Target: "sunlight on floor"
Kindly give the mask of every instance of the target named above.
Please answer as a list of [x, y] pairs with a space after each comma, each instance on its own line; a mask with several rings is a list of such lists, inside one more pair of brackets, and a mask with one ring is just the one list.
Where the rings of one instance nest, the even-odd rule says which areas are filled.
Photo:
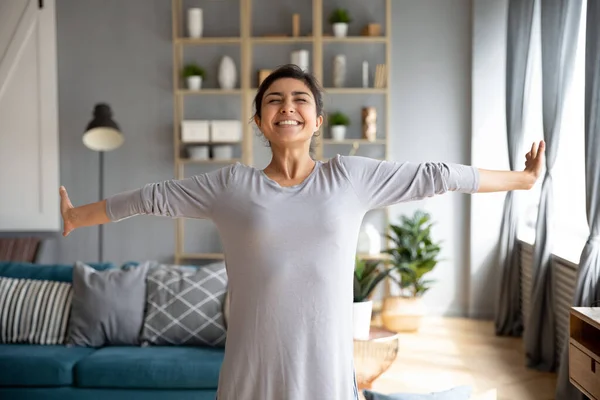
[[521, 338], [495, 337], [493, 322], [453, 318], [427, 318], [418, 334], [401, 334], [397, 359], [387, 372], [374, 382], [372, 389], [384, 393], [404, 392], [425, 393], [445, 390], [458, 385], [470, 385], [473, 389], [473, 400], [553, 400], [556, 381], [556, 375], [551, 373], [543, 373], [526, 368]]

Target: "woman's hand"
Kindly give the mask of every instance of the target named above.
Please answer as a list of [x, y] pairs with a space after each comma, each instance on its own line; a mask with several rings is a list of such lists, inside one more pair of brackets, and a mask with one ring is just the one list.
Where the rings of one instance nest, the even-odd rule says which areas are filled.
[[542, 169], [544, 164], [544, 160], [543, 156], [545, 151], [545, 143], [543, 140], [539, 142], [539, 146], [536, 142], [533, 143], [530, 151], [526, 155], [526, 166], [524, 172], [530, 175], [533, 182], [532, 186], [533, 186], [541, 174]]
[[502, 191], [525, 190], [530, 190], [535, 184], [541, 173], [544, 163], [545, 144], [543, 140], [538, 143], [533, 143], [531, 149], [526, 155], [526, 168], [522, 171], [499, 171], [479, 169], [480, 177], [480, 186], [477, 193], [498, 192]]
[[61, 186], [59, 189], [59, 193], [61, 198], [60, 205], [60, 209], [63, 221], [63, 236], [66, 237], [71, 231], [75, 229], [75, 226], [73, 221], [72, 214], [71, 210], [74, 208], [69, 198], [65, 187]]

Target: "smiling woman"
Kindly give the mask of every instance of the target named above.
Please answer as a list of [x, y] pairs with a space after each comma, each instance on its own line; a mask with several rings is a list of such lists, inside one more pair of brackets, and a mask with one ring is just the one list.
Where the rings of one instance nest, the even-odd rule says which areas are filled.
[[314, 160], [310, 155], [310, 144], [323, 121], [323, 103], [321, 91], [315, 78], [297, 67], [286, 65], [275, 71], [263, 81], [255, 98], [256, 112], [254, 120], [272, 148], [271, 163], [263, 170], [237, 163], [211, 172], [184, 179], [152, 183], [131, 191], [117, 194], [97, 203], [73, 208], [64, 187], [60, 189], [65, 236], [76, 228], [121, 220], [136, 215], [151, 215], [178, 218], [200, 218], [212, 220], [219, 231], [225, 253], [230, 304], [225, 354], [219, 379], [218, 400], [259, 399], [263, 400], [358, 399], [353, 360], [353, 281], [357, 240], [363, 218], [370, 210], [451, 192], [473, 193], [531, 188], [542, 168], [544, 146], [534, 144], [526, 157], [526, 168], [522, 171], [488, 171], [465, 165], [436, 162], [415, 163], [386, 161], [354, 156], [336, 156], [326, 162]]
[[[271, 147], [273, 138], [277, 146], [277, 137], [270, 134], [274, 131], [268, 129], [268, 122], [277, 126], [295, 126], [304, 135], [288, 136], [288, 140], [300, 142], [302, 137], [309, 138], [309, 151], [312, 156], [314, 152], [314, 139], [318, 136], [317, 132], [323, 122], [323, 98], [321, 86], [312, 75], [307, 74], [295, 65], [291, 64], [281, 67], [268, 76], [262, 83], [258, 90], [254, 100], [255, 109], [254, 120]], [[280, 114], [280, 109], [283, 105], [286, 109]], [[288, 117], [287, 121], [283, 117]]]

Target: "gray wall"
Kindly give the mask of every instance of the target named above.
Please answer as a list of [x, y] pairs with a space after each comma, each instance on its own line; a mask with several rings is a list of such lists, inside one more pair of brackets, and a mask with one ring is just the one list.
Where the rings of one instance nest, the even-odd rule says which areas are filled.
[[[98, 155], [86, 149], [81, 142], [81, 135], [95, 102], [105, 101], [111, 104], [126, 136], [124, 147], [105, 155], [105, 194], [110, 194], [174, 176], [171, 126], [172, 122], [170, 0], [91, 1], [57, 0], [59, 79], [61, 181], [67, 188], [75, 205], [98, 200]], [[416, 161], [431, 160], [470, 163], [471, 51], [471, 0], [394, 0], [392, 4], [393, 22], [391, 121], [391, 159]], [[437, 224], [435, 230], [436, 238], [444, 241], [444, 260], [433, 274], [438, 283], [425, 298], [431, 311], [439, 314], [462, 315], [467, 314], [470, 289], [469, 240], [469, 195], [450, 194], [424, 201], [392, 207], [390, 214], [393, 220], [401, 213], [410, 213], [419, 206], [431, 212]], [[117, 262], [150, 258], [170, 262], [174, 249], [175, 221], [161, 218], [135, 218], [105, 227], [105, 259]], [[58, 237], [48, 241], [42, 255], [42, 262], [67, 262], [97, 259], [97, 228], [83, 228], [66, 238]], [[204, 240], [199, 237], [193, 245], [211, 247], [215, 236]], [[269, 152], [261, 151], [255, 158], [257, 165], [264, 165]], [[327, 105], [353, 106], [338, 96]], [[380, 12], [371, 8], [375, 16]]]
[[[393, 43], [392, 60], [393, 68], [391, 105], [393, 112], [391, 123], [391, 158], [397, 160], [423, 161], [430, 160], [470, 164], [471, 50], [471, 0], [445, 0], [393, 0]], [[391, 214], [392, 223], [398, 214], [413, 212], [418, 207], [430, 212], [436, 223], [433, 233], [435, 239], [443, 241], [443, 260], [431, 275], [437, 282], [424, 299], [433, 313], [451, 315], [465, 315], [468, 308], [469, 276], [469, 195], [451, 193], [422, 201], [392, 207]]]

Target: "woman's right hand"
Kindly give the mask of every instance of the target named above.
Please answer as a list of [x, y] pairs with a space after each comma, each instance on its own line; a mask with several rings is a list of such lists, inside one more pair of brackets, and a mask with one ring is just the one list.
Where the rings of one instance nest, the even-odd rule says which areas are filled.
[[69, 198], [65, 187], [61, 186], [59, 189], [59, 193], [61, 198], [60, 205], [60, 209], [63, 221], [63, 236], [66, 237], [69, 233], [75, 229], [75, 227], [72, 218], [72, 214], [71, 210], [74, 208]]

